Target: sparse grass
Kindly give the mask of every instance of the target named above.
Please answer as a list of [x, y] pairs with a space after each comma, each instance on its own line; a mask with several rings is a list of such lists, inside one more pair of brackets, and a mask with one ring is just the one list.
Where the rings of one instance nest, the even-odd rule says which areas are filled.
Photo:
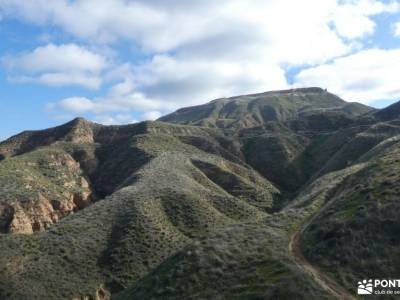
[[384, 278], [394, 276], [399, 273], [399, 247], [400, 241], [396, 233], [400, 229], [400, 225], [394, 211], [398, 210], [398, 183], [400, 179], [399, 166], [399, 157], [396, 145], [392, 150], [380, 156], [363, 171], [350, 176], [335, 193], [336, 202], [333, 207], [314, 222], [306, 232], [303, 238], [303, 244], [304, 252], [309, 259], [326, 271], [331, 273], [336, 279], [349, 289], [353, 288], [353, 283], [361, 278], [372, 276]]
[[[312, 89], [295, 95], [285, 93], [269, 94], [267, 104], [262, 95], [206, 105], [194, 110], [186, 110], [166, 118], [183, 125], [149, 122], [130, 125], [104, 127], [80, 119], [47, 131], [22, 134], [0, 145], [0, 201], [33, 201], [36, 193], [44, 192], [48, 198], [65, 197], [64, 192], [76, 193], [84, 190], [78, 185], [80, 176], [86, 176], [91, 181], [91, 188], [102, 200], [74, 214], [67, 216], [44, 232], [28, 235], [0, 235], [0, 297], [11, 300], [30, 299], [71, 299], [84, 296], [94, 298], [97, 291], [105, 289], [118, 299], [329, 299], [329, 295], [295, 265], [288, 252], [288, 244], [291, 234], [333, 198], [338, 201], [310, 226], [303, 240], [304, 250], [308, 257], [347, 286], [358, 276], [357, 269], [372, 270], [377, 266], [357, 258], [388, 255], [389, 259], [381, 260], [388, 276], [398, 271], [398, 224], [395, 213], [398, 209], [395, 196], [398, 191], [398, 161], [391, 152], [380, 168], [380, 161], [364, 172], [359, 165], [331, 172], [349, 166], [376, 144], [397, 131], [396, 125], [374, 127], [365, 135], [358, 135], [364, 128], [346, 128], [365, 107], [350, 107], [341, 115], [347, 104], [336, 97], [321, 90]], [[319, 171], [325, 175], [310, 184], [301, 186]], [[323, 134], [318, 133], [318, 126], [325, 128]], [[69, 160], [72, 165], [55, 163]], [[206, 125], [212, 129], [189, 125]], [[284, 198], [296, 194], [296, 199]], [[348, 140], [357, 135], [354, 143]]]
[[[29, 291], [34, 291], [33, 299], [61, 299], [81, 295], [92, 295], [103, 285], [113, 292], [119, 291], [142, 277], [184, 246], [227, 226], [245, 221], [261, 221], [267, 214], [257, 208], [257, 192], [261, 190], [269, 206], [274, 192], [278, 192], [273, 186], [240, 161], [230, 162], [187, 143], [183, 143], [181, 139], [170, 135], [169, 129], [178, 136], [195, 134], [207, 143], [217, 143], [212, 131], [182, 126], [172, 126], [156, 123], [153, 128], [147, 124], [149, 133], [136, 135], [116, 143], [96, 146], [97, 171], [92, 175], [83, 167], [85, 162], [80, 159], [80, 166], [76, 168], [76, 175], [81, 176], [82, 172], [89, 173], [96, 187], [103, 179], [96, 177], [104, 172], [104, 178], [110, 178], [106, 171], [121, 170], [112, 186], [118, 190], [109, 197], [81, 211], [67, 217], [44, 233], [24, 236], [25, 242], [21, 243], [12, 236], [0, 236], [2, 259], [0, 265], [4, 265], [17, 257], [22, 269], [14, 274], [9, 268], [4, 274], [9, 274], [7, 279], [0, 277], [0, 289], [7, 294], [8, 299], [22, 299]], [[31, 175], [37, 178], [38, 186], [50, 191], [47, 185], [54, 185], [54, 192], [58, 192], [60, 187], [73, 173], [53, 164], [57, 157], [73, 157], [73, 163], [80, 158], [89, 157], [92, 150], [79, 144], [73, 147], [67, 143], [43, 148], [36, 151], [3, 160], [2, 165], [13, 163], [11, 174], [16, 174], [20, 164], [29, 163]], [[192, 160], [201, 161], [222, 175], [226, 172], [237, 178], [238, 187], [246, 186], [246, 194], [240, 194], [240, 189], [228, 186], [222, 189], [208, 177], [206, 169], [199, 169], [193, 164]], [[126, 157], [128, 161], [106, 160], [112, 153], [120, 158]], [[18, 288], [11, 290], [7, 288], [18, 282]], [[24, 247], [16, 248], [9, 245], [13, 242]], [[246, 197], [254, 192], [254, 200]], [[136, 179], [132, 181], [128, 178], [134, 174]], [[226, 169], [214, 168], [217, 164]], [[29, 260], [20, 259], [29, 256]], [[47, 274], [53, 274], [50, 280]]]

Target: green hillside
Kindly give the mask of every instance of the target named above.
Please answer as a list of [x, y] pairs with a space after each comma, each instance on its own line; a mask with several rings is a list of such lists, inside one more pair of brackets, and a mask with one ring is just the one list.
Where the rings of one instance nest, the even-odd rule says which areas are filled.
[[119, 126], [104, 126], [79, 118], [60, 126], [40, 131], [27, 131], [0, 143], [0, 299], [14, 300], [49, 299], [93, 299], [97, 300], [164, 299], [355, 299], [355, 282], [364, 278], [393, 278], [399, 273], [397, 203], [399, 188], [400, 146], [400, 115], [395, 104], [385, 109], [377, 110], [358, 103], [349, 103], [320, 88], [306, 88], [219, 99], [200, 106], [181, 109], [156, 121]]

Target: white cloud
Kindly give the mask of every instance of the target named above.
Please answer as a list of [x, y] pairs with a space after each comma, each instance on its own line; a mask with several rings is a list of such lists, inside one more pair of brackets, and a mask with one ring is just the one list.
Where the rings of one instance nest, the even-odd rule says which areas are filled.
[[394, 34], [396, 37], [400, 37], [400, 22], [396, 22], [398, 23], [394, 24]]
[[40, 75], [34, 76], [16, 75], [18, 76], [9, 76], [9, 80], [12, 82], [21, 83], [37, 83], [49, 86], [57, 87], [70, 86], [74, 85], [76, 86], [80, 86], [91, 89], [96, 89], [101, 86], [102, 81], [101, 76], [93, 75], [85, 73], [80, 73], [72, 72], [70, 73], [45, 73]]
[[[399, 8], [397, 2], [385, 3], [375, 0], [306, 0], [302, 1], [282, 0], [248, 0], [190, 1], [190, 5], [184, 1], [178, 0], [174, 1], [144, 0], [129, 1], [119, 0], [78, 0], [74, 1], [62, 0], [53, 1], [41, 0], [1, 0], [0, 7], [2, 14], [10, 18], [20, 18], [39, 25], [56, 25], [75, 37], [100, 42], [112, 42], [122, 39], [130, 40], [149, 50], [160, 52], [175, 49], [209, 39], [214, 36], [227, 37], [238, 36], [237, 40], [229, 40], [236, 45], [244, 35], [251, 37], [252, 41], [271, 44], [276, 42], [285, 44], [292, 39], [296, 42], [302, 37], [307, 39], [302, 41], [312, 50], [309, 43], [318, 39], [336, 44], [337, 50], [341, 51], [340, 40], [331, 35], [330, 24], [334, 23], [341, 36], [352, 38], [372, 33], [374, 26], [371, 16], [384, 12], [392, 12]], [[302, 47], [301, 43], [296, 45]]]
[[119, 79], [109, 90], [105, 96], [92, 99], [78, 97], [68, 98], [54, 103], [49, 107], [53, 110], [62, 110], [74, 113], [84, 113], [91, 112], [97, 114], [113, 112], [126, 112], [133, 111], [145, 113], [143, 119], [156, 119], [163, 113], [169, 112], [185, 105], [194, 105], [214, 98], [267, 90], [275, 88], [288, 88], [283, 69], [274, 65], [239, 62], [235, 63], [225, 62], [217, 62], [177, 59], [173, 57], [163, 55], [154, 57], [150, 62], [137, 66], [130, 67], [124, 66], [118, 70], [114, 70], [114, 74], [110, 75], [114, 80]]
[[342, 36], [349, 39], [360, 38], [366, 35], [370, 35], [374, 32], [376, 25], [373, 19], [369, 18], [372, 16], [387, 12], [388, 13], [393, 13], [399, 10], [399, 3], [394, 1], [386, 4], [382, 2], [373, 0], [358, 0], [356, 1], [347, 1], [342, 5], [337, 7], [336, 11], [333, 15], [332, 20], [338, 33]]
[[210, 60], [204, 60], [189, 58], [177, 58], [165, 55], [154, 56], [150, 63], [136, 67], [136, 81], [138, 84], [138, 89], [147, 96], [154, 99], [163, 99], [174, 102], [179, 106], [186, 104], [195, 104], [210, 99], [257, 91], [262, 91], [274, 88], [285, 88], [289, 85], [287, 85], [283, 69], [278, 66], [263, 60], [251, 61], [239, 60], [234, 62], [225, 60], [216, 61]]
[[158, 111], [150, 111], [143, 114], [143, 120], [155, 120], [161, 117], [163, 115]]
[[105, 125], [117, 125], [131, 123], [137, 123], [138, 121], [132, 118], [133, 117], [129, 114], [118, 114], [116, 115], [100, 115], [96, 117], [95, 118], [95, 122]]
[[[82, 97], [70, 97], [72, 98], [68, 98], [64, 99], [57, 104], [58, 108], [71, 112], [76, 113], [84, 113], [90, 111], [94, 109], [94, 105], [92, 101], [86, 98]], [[51, 109], [55, 108], [54, 106], [50, 106]]]
[[[126, 1], [120, 0], [108, 1], [82, 0], [74, 1], [60, 0], [56, 1], [36, 0], [21, 1], [17, 0], [1, 0], [0, 5], [1, 9], [6, 16], [16, 16], [39, 25], [55, 24], [74, 36], [84, 39], [91, 39], [102, 42], [111, 42], [121, 38], [137, 41], [139, 39], [144, 46], [154, 49], [163, 50], [170, 48], [192, 36], [191, 29], [184, 26], [178, 28], [179, 24], [201, 20], [200, 16], [193, 20], [183, 14], [175, 15], [169, 10], [167, 3], [152, 1]], [[179, 29], [179, 32], [175, 33], [173, 29]], [[176, 1], [176, 7], [181, 5]], [[174, 16], [178, 19], [168, 19]], [[170, 22], [170, 26], [164, 26]]]
[[56, 45], [52, 44], [48, 44], [48, 45], [36, 48], [31, 52], [6, 59], [7, 66], [12, 69], [16, 69], [32, 73], [38, 72], [55, 71], [78, 71], [99, 72], [105, 67], [106, 63], [104, 58], [86, 49], [73, 44]]
[[303, 70], [296, 76], [296, 85], [301, 86], [320, 86], [325, 87], [329, 90], [342, 96], [345, 100], [369, 103], [377, 100], [388, 99], [392, 99], [400, 97], [400, 87], [398, 83], [397, 77], [400, 72], [400, 49], [394, 50], [371, 49], [364, 50], [352, 55], [334, 60], [332, 63], [321, 65], [316, 67]]
[[[165, 113], [182, 106], [197, 104], [215, 98], [289, 87], [285, 77], [285, 71], [293, 67], [311, 67], [326, 63], [362, 49], [364, 38], [372, 36], [376, 26], [374, 16], [387, 12], [392, 13], [399, 10], [398, 1], [358, 0], [306, 0], [302, 1], [284, 0], [225, 0], [213, 1], [195, 0], [191, 1], [179, 0], [164, 1], [160, 0], [138, 0], [134, 1], [116, 0], [59, 0], [55, 1], [39, 0], [0, 0], [0, 12], [4, 17], [21, 19], [42, 26], [55, 26], [74, 38], [92, 45], [105, 45], [118, 54], [118, 41], [126, 41], [142, 51], [146, 59], [141, 61], [121, 61], [119, 66], [110, 66], [105, 56], [83, 48], [86, 64], [72, 60], [57, 69], [51, 64], [38, 68], [33, 62], [18, 70], [25, 72], [43, 72], [35, 77], [28, 74], [18, 79], [54, 85], [79, 84], [94, 88], [105, 82], [111, 85], [103, 96], [89, 98], [76, 97], [54, 102], [51, 106], [54, 111], [58, 109], [74, 113], [93, 113], [105, 118], [112, 114], [137, 112], [142, 115], [154, 111]], [[303, 79], [298, 76], [298, 84]]]
[[30, 52], [25, 53], [12, 56], [6, 56], [2, 58], [2, 62], [11, 74], [10, 78], [20, 82], [35, 82], [55, 86], [78, 85], [90, 88], [98, 88], [101, 84], [101, 72], [107, 67], [107, 62], [104, 57], [89, 50], [74, 44], [64, 44], [60, 45], [48, 44], [48, 45], [37, 48]]
[[90, 99], [83, 97], [70, 97], [48, 105], [48, 111], [57, 111], [61, 110], [73, 113], [92, 113], [100, 115], [106, 113], [129, 112], [131, 111], [142, 112], [165, 109], [163, 110], [170, 110], [176, 108], [175, 104], [160, 100], [149, 98], [137, 90], [131, 78], [132, 74], [128, 74], [130, 75], [121, 80], [111, 87], [106, 95], [101, 97], [97, 97]]

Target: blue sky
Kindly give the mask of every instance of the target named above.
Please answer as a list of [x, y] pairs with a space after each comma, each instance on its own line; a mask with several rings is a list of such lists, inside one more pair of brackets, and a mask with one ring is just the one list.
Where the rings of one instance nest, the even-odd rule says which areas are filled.
[[0, 0], [0, 93], [1, 115], [0, 140], [27, 129], [39, 129], [57, 125], [78, 116], [106, 124], [121, 124], [156, 118], [180, 107], [199, 104], [216, 98], [302, 86], [321, 86], [349, 101], [356, 101], [382, 108], [400, 99], [400, 87], [397, 80], [400, 69], [400, 1], [348, 0], [305, 1], [282, 0], [223, 0], [217, 1], [195, 0], [189, 2], [182, 0], [161, 1], [89, 0]]

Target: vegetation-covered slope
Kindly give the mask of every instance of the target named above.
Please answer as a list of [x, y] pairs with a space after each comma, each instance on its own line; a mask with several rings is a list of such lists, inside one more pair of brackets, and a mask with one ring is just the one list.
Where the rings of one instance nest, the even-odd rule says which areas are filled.
[[[326, 154], [320, 148], [329, 148], [323, 144], [335, 132], [374, 123], [369, 114], [373, 113], [374, 109], [358, 103], [349, 103], [330, 93], [319, 88], [304, 88], [291, 90], [271, 92], [216, 100], [206, 104], [194, 107], [183, 108], [160, 119], [162, 121], [185, 124], [224, 128], [226, 134], [234, 134], [240, 143], [245, 160], [254, 168], [284, 191], [292, 193], [302, 186], [321, 167], [320, 156]], [[328, 150], [332, 156], [347, 140], [342, 138], [339, 133], [338, 138], [334, 138], [335, 148]], [[364, 116], [361, 122], [360, 116]]]
[[231, 128], [247, 128], [256, 127], [272, 121], [283, 121], [301, 119], [310, 119], [322, 112], [331, 114], [333, 117], [337, 112], [351, 116], [358, 116], [372, 111], [373, 109], [358, 103], [349, 103], [330, 93], [319, 88], [304, 88], [291, 90], [277, 91], [220, 99], [211, 102], [200, 106], [183, 108], [169, 115], [160, 118], [160, 121], [191, 125], [197, 125], [210, 127]]
[[[355, 282], [377, 270], [381, 277], [393, 277], [398, 272], [395, 216], [398, 187], [399, 139], [400, 122], [395, 105], [380, 111], [355, 103], [348, 103], [319, 88], [308, 88], [221, 99], [202, 106], [184, 109], [156, 121], [122, 126], [104, 126], [80, 119], [43, 131], [25, 132], [0, 143], [0, 299], [202, 299], [332, 299], [340, 295], [353, 300]], [[300, 262], [303, 258], [308, 260], [307, 268]], [[371, 262], [367, 257], [379, 257]]]
[[[372, 160], [367, 168], [351, 176], [335, 191], [334, 198], [335, 203], [326, 211], [316, 218], [304, 235], [302, 241], [303, 252], [309, 260], [331, 275], [341, 284], [349, 289], [353, 287], [352, 283], [362, 278], [397, 278], [400, 271], [400, 247], [399, 231], [400, 224], [397, 214], [399, 209], [400, 175], [400, 148], [398, 142], [385, 149], [380, 149], [378, 156]], [[393, 296], [394, 300], [398, 296]]]
[[[2, 256], [0, 262], [2, 267], [0, 289], [6, 299], [60, 299], [93, 294], [102, 290], [104, 284], [109, 291], [118, 291], [147, 272], [193, 239], [230, 224], [261, 220], [279, 199], [279, 191], [270, 183], [237, 158], [233, 162], [213, 153], [218, 153], [218, 144], [212, 131], [195, 128], [157, 123], [147, 123], [143, 132], [129, 137], [114, 153], [143, 153], [150, 159], [138, 169], [136, 165], [131, 166], [131, 173], [122, 181], [111, 196], [69, 216], [45, 232], [28, 236], [0, 235]], [[56, 143], [40, 149], [41, 159], [59, 148], [67, 149], [69, 145]], [[208, 145], [206, 152], [185, 142], [187, 134]], [[12, 161], [23, 161], [28, 154], [22, 154], [16, 157], [4, 159], [1, 164], [6, 166]], [[100, 180], [104, 164], [99, 156], [99, 164], [93, 180]], [[3, 182], [4, 189], [10, 184]], [[16, 192], [10, 196], [18, 198]], [[107, 172], [102, 176], [109, 176]]]

